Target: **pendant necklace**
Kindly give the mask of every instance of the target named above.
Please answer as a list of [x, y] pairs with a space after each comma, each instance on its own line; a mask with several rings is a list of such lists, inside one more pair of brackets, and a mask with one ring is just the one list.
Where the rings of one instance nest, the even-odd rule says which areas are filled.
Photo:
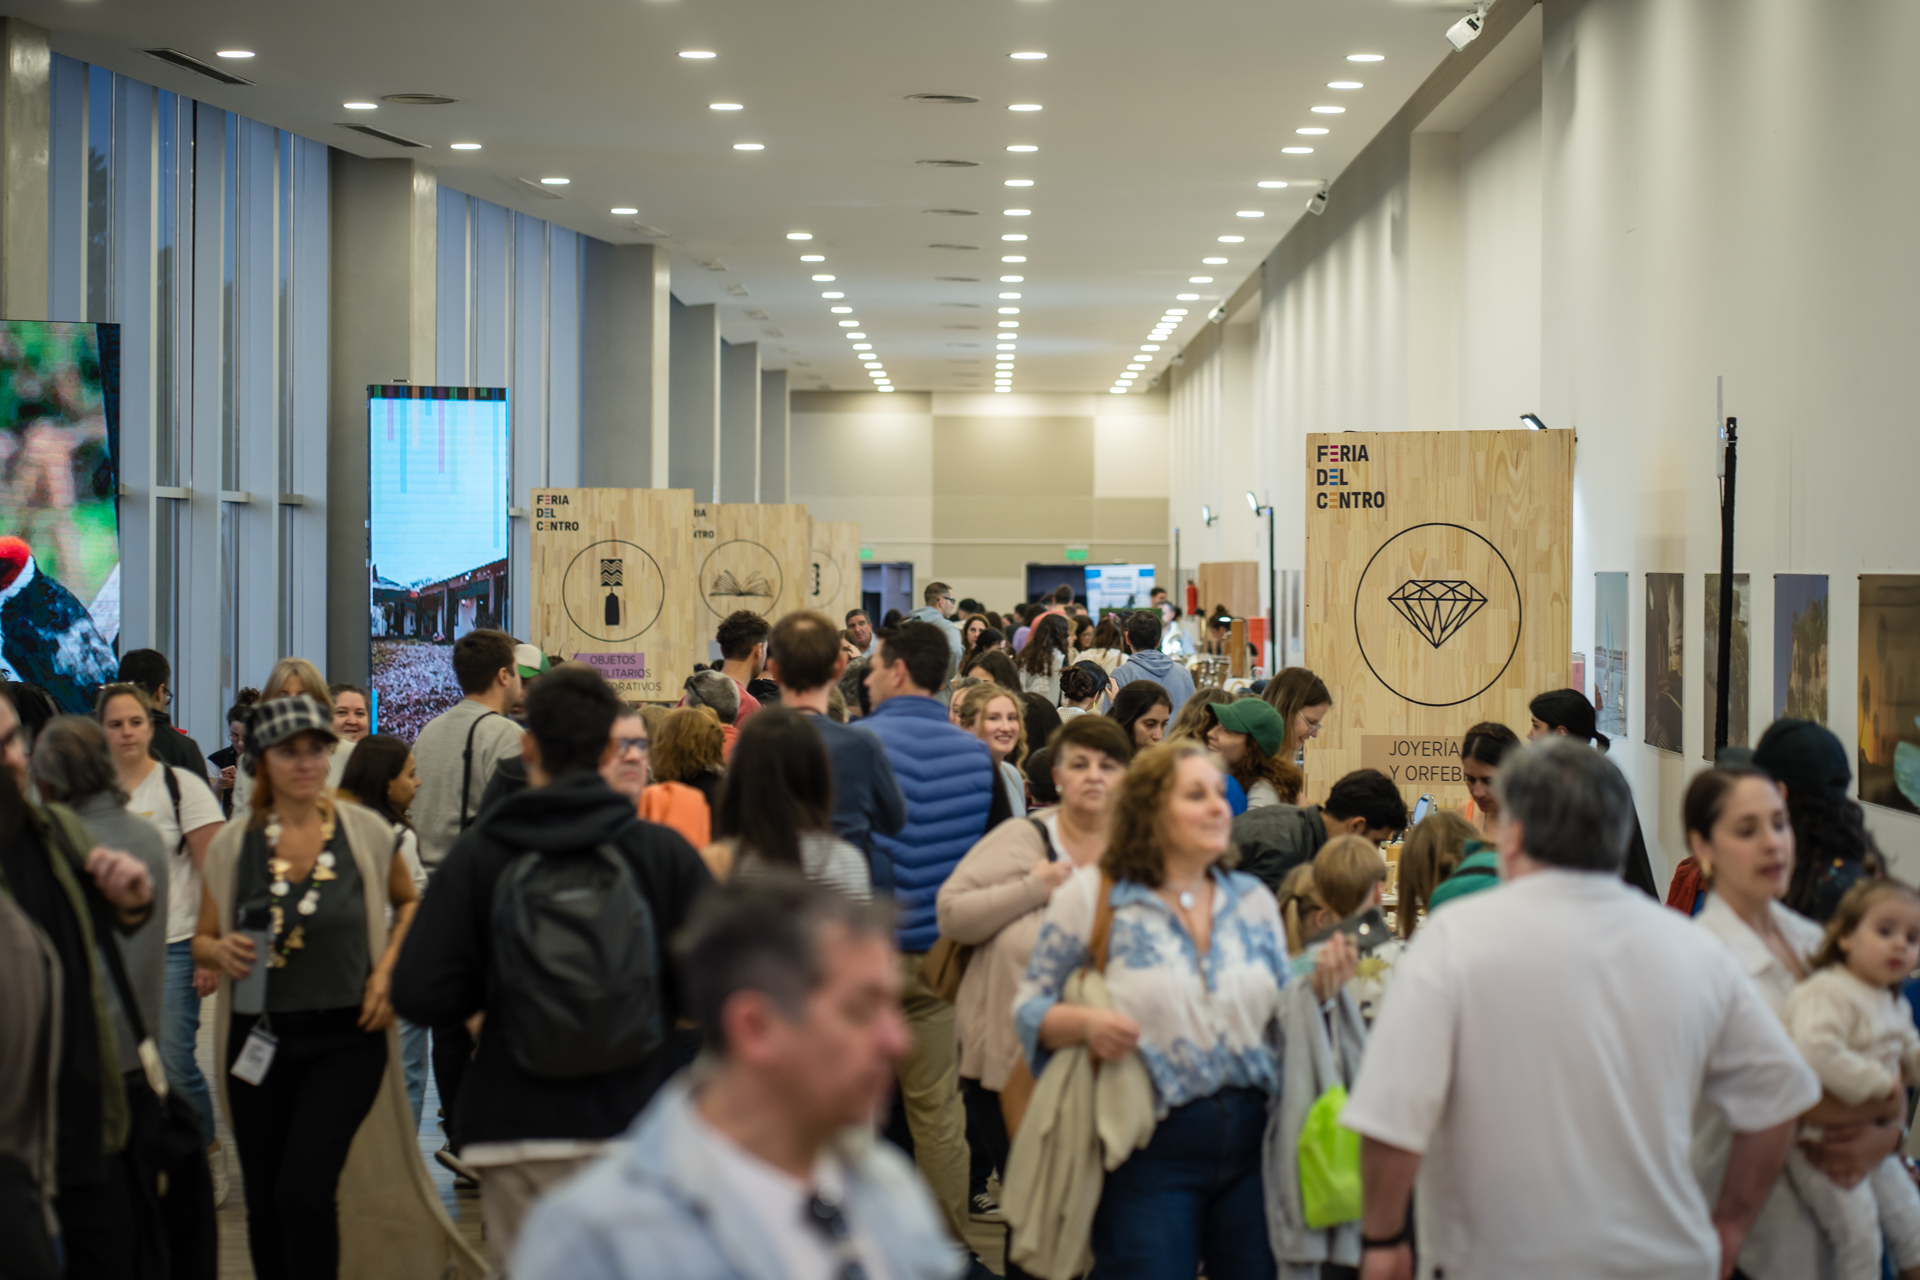
[[[304, 925], [296, 924], [281, 942], [286, 922], [282, 902], [291, 892], [293, 886], [287, 878], [292, 868], [291, 861], [278, 856], [278, 847], [283, 831], [278, 811], [270, 809], [264, 831], [269, 852], [268, 869], [273, 877], [269, 890], [275, 900], [270, 909], [272, 937], [281, 944], [270, 951], [269, 969], [285, 967], [290, 951], [305, 948]], [[335, 825], [333, 810], [328, 806], [322, 809], [321, 836], [322, 849], [309, 876], [309, 887], [295, 907], [301, 916], [311, 916], [318, 911], [321, 883], [335, 879], [336, 858], [329, 848]]]
[[1194, 892], [1190, 889], [1178, 893], [1178, 901], [1183, 910], [1193, 910], [1196, 901]]

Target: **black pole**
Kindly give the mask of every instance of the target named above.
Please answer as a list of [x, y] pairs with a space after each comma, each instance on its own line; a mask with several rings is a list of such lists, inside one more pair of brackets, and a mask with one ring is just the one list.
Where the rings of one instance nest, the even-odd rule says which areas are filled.
[[1277, 626], [1277, 569], [1275, 555], [1275, 508], [1269, 503], [1266, 510], [1269, 533], [1269, 631], [1270, 653], [1268, 679], [1275, 678], [1280, 668], [1280, 638]]
[[1717, 636], [1715, 719], [1714, 740], [1716, 756], [1728, 746], [1734, 593], [1734, 529], [1737, 453], [1737, 419], [1729, 417], [1725, 421], [1726, 432], [1722, 502], [1722, 538], [1720, 562], [1719, 609]]

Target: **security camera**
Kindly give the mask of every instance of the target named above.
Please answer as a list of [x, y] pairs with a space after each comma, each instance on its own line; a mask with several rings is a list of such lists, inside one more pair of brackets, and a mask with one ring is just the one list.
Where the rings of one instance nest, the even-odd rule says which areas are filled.
[[1173, 366], [1184, 366], [1184, 351], [1173, 354], [1169, 362]]
[[1483, 7], [1461, 19], [1446, 31], [1446, 38], [1456, 51], [1462, 51], [1478, 37], [1484, 24], [1486, 11]]
[[1207, 318], [1210, 323], [1221, 324], [1226, 319], [1227, 313], [1225, 304], [1221, 303], [1210, 311]]
[[1306, 212], [1317, 216], [1324, 213], [1328, 199], [1328, 185], [1324, 181], [1306, 204]]

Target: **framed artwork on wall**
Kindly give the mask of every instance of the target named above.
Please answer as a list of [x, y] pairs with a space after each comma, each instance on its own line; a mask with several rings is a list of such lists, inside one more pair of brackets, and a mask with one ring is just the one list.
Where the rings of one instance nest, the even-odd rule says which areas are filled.
[[[1727, 744], [1731, 747], [1750, 747], [1750, 644], [1751, 582], [1748, 574], [1735, 574]], [[1706, 695], [1703, 722], [1703, 756], [1709, 760], [1714, 759], [1715, 720], [1718, 694], [1718, 638], [1720, 621], [1721, 581], [1717, 572], [1705, 576], [1704, 681]]]
[[1860, 575], [1858, 680], [1859, 796], [1862, 801], [1913, 813], [1920, 812], [1920, 575]]
[[1645, 742], [1662, 751], [1682, 752], [1684, 702], [1684, 574], [1674, 573], [1647, 573], [1646, 578], [1646, 611], [1645, 644], [1648, 665], [1645, 682]]
[[1601, 572], [1595, 574], [1595, 626], [1592, 697], [1595, 704], [1598, 730], [1610, 738], [1624, 738], [1627, 732], [1627, 667], [1629, 626], [1628, 603], [1628, 574], [1624, 572]]
[[1774, 580], [1773, 717], [1792, 717], [1826, 724], [1828, 707], [1828, 576], [1813, 574], [1776, 574]]

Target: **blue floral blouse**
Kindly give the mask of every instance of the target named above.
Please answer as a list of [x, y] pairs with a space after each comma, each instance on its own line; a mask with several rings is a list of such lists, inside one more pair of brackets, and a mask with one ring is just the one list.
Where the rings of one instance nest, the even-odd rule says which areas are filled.
[[[1208, 956], [1198, 957], [1193, 939], [1176, 913], [1143, 884], [1122, 881], [1112, 889], [1113, 922], [1106, 979], [1116, 1010], [1135, 1020], [1142, 1029], [1138, 1048], [1155, 1088], [1159, 1114], [1234, 1086], [1278, 1092], [1281, 1078], [1277, 1013], [1280, 989], [1291, 979], [1282, 925], [1272, 892], [1253, 876], [1215, 868], [1212, 934]], [[1085, 962], [1101, 876], [1097, 865], [1081, 869], [1053, 895], [1013, 1008], [1016, 1030], [1036, 1076], [1049, 1055], [1038, 1043], [1040, 1022], [1060, 997], [1067, 978]]]

